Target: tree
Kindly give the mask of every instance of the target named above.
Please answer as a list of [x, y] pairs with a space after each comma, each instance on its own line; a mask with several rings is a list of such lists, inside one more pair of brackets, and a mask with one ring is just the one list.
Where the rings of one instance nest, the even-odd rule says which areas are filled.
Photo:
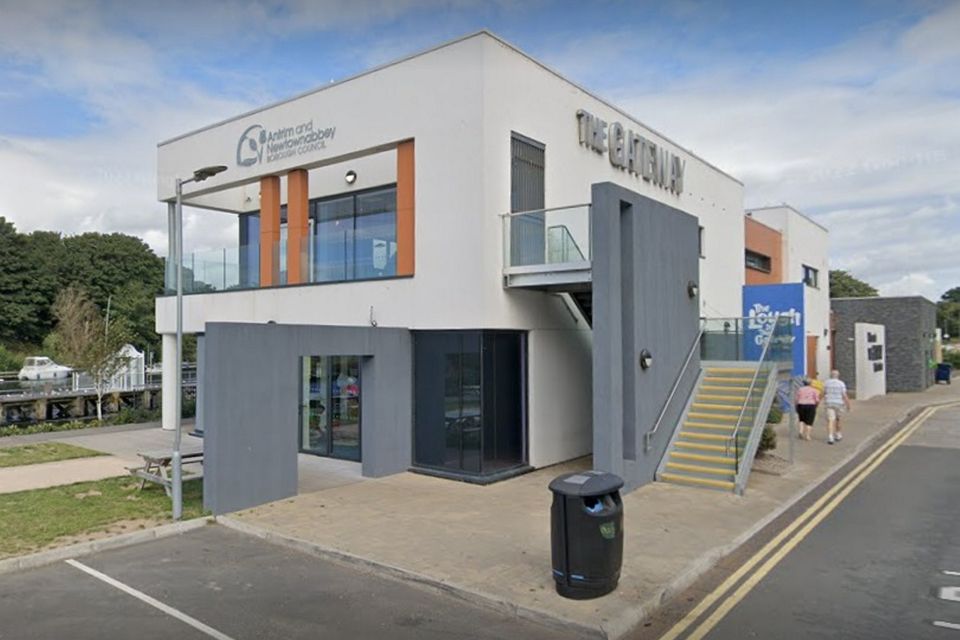
[[873, 297], [878, 296], [878, 291], [870, 284], [855, 277], [845, 270], [831, 270], [829, 274], [829, 294], [830, 298], [848, 297]]
[[102, 399], [113, 383], [114, 378], [127, 366], [127, 359], [120, 354], [120, 349], [129, 341], [129, 333], [123, 321], [103, 317], [86, 292], [76, 287], [70, 287], [58, 294], [54, 306], [54, 312], [57, 322], [55, 337], [57, 350], [70, 366], [84, 371], [91, 376], [97, 396], [97, 418], [102, 421]]
[[34, 286], [34, 282], [43, 278], [42, 266], [30, 260], [28, 244], [24, 237], [16, 231], [15, 226], [0, 216], [0, 340], [7, 342], [39, 342], [49, 327], [44, 325], [42, 315], [44, 304], [44, 297]]
[[942, 302], [960, 303], [960, 287], [953, 287], [942, 294], [941, 299]]
[[937, 302], [937, 324], [943, 331], [943, 333], [952, 337], [957, 337], [960, 332], [960, 287], [954, 287], [942, 294], [940, 301]]

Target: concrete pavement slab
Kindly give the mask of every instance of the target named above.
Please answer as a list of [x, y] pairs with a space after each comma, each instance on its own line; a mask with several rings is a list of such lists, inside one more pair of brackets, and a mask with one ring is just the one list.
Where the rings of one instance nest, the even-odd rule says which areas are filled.
[[[844, 416], [844, 441], [836, 446], [825, 443], [825, 427], [818, 425], [818, 441], [794, 443], [794, 463], [784, 476], [752, 474], [745, 496], [659, 483], [650, 484], [624, 497], [625, 535], [624, 563], [619, 588], [608, 596], [587, 602], [562, 599], [553, 590], [550, 561], [548, 481], [561, 473], [590, 466], [588, 458], [549, 468], [493, 485], [480, 486], [407, 473], [302, 495], [235, 514], [231, 517], [278, 540], [335, 553], [467, 594], [487, 601], [488, 605], [553, 618], [612, 637], [623, 635], [670, 596], [677, 593], [807, 493], [883, 433], [925, 405], [960, 400], [953, 387], [940, 386], [918, 394], [895, 394], [855, 403], [852, 412]], [[778, 452], [784, 456], [790, 444], [783, 424]]]

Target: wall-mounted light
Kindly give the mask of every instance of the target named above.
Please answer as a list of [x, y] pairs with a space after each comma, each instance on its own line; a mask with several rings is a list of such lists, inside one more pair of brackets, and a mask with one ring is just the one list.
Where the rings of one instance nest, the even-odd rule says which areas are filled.
[[640, 366], [644, 371], [652, 367], [653, 361], [653, 357], [650, 351], [646, 349], [643, 349], [640, 354], [639, 358], [639, 362]]
[[693, 281], [689, 281], [687, 285], [687, 291], [688, 295], [691, 299], [696, 298], [699, 292], [699, 287], [697, 283]]
[[345, 175], [345, 181], [348, 185], [352, 185], [356, 182], [358, 175], [354, 170], [348, 170]]

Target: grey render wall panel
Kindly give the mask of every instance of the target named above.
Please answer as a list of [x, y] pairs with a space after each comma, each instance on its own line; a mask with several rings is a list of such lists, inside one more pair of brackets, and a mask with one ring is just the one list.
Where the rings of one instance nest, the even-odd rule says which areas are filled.
[[216, 323], [208, 323], [204, 345], [206, 387], [202, 409], [205, 428], [204, 495], [205, 507], [216, 513], [225, 513], [296, 495], [300, 389], [301, 381], [300, 358], [304, 356], [359, 355], [361, 359], [361, 460], [363, 475], [373, 477], [387, 475], [408, 469], [411, 459], [412, 381], [411, 337], [407, 329]]
[[[651, 481], [699, 371], [699, 353], [693, 353], [692, 361], [648, 452], [644, 450], [644, 435], [653, 427], [699, 329], [698, 298], [688, 296], [688, 282], [699, 282], [698, 220], [692, 215], [610, 183], [593, 185], [591, 227], [593, 246], [592, 286], [593, 290], [594, 398], [593, 409], [594, 467], [622, 475], [629, 490]], [[655, 364], [644, 372], [638, 363], [642, 349], [650, 350]]]
[[933, 371], [929, 365], [932, 357], [936, 323], [936, 305], [925, 298], [918, 296], [904, 297], [836, 298], [831, 301], [836, 333], [834, 344], [836, 367], [851, 390], [856, 388], [854, 325], [859, 322], [880, 324], [886, 326], [886, 367], [888, 392], [910, 392], [924, 390], [933, 384]]

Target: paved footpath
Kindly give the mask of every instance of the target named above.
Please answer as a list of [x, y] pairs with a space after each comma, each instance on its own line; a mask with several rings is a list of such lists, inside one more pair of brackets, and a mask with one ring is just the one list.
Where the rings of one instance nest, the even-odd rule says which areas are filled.
[[[894, 394], [854, 404], [853, 411], [844, 417], [844, 442], [827, 446], [821, 424], [814, 442], [795, 442], [795, 463], [783, 477], [753, 473], [745, 496], [655, 482], [625, 496], [625, 554], [620, 586], [616, 592], [598, 600], [570, 601], [555, 594], [550, 573], [549, 510], [548, 481], [564, 471], [590, 466], [587, 459], [542, 470], [486, 487], [406, 473], [303, 495], [235, 514], [222, 521], [283, 543], [336, 555], [394, 575], [404, 575], [452, 590], [497, 608], [564, 623], [606, 637], [621, 637], [673, 595], [683, 590], [709, 569], [900, 420], [928, 404], [960, 399], [960, 387], [942, 385], [918, 394]], [[781, 432], [779, 454], [786, 456], [791, 443]]]
[[[79, 446], [109, 455], [12, 467], [0, 469], [0, 494], [42, 488], [128, 475], [127, 468], [143, 464], [137, 452], [170, 449], [172, 442], [172, 432], [159, 429], [159, 423], [147, 423], [135, 425], [120, 425], [51, 433], [33, 434], [0, 438], [0, 447], [9, 447], [42, 442], [58, 442]], [[186, 436], [192, 426], [184, 425], [184, 444], [202, 444], [202, 439]]]

